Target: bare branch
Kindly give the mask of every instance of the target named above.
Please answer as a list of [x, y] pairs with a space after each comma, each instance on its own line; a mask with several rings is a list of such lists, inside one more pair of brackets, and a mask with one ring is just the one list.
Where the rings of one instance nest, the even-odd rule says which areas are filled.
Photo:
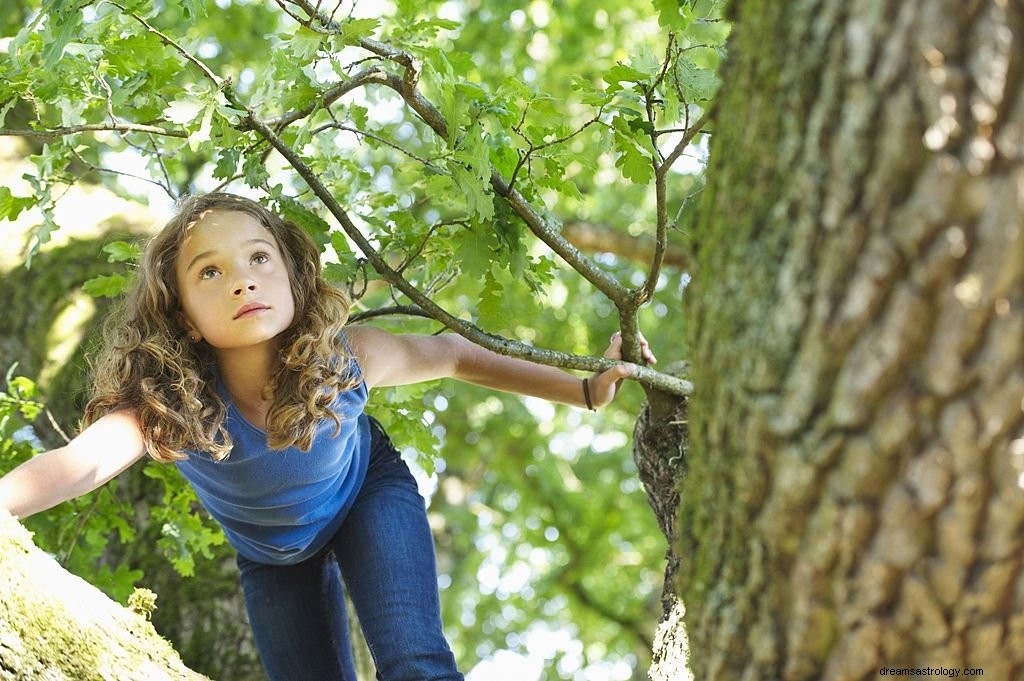
[[[290, 10], [285, 3], [280, 0], [276, 0], [276, 3], [281, 9], [284, 12], [298, 23], [309, 28], [313, 28], [310, 25], [311, 19], [302, 17]], [[310, 14], [311, 16], [315, 16], [315, 8]], [[301, 3], [290, 2], [286, 4], [299, 4]]]
[[358, 137], [363, 137], [374, 141], [383, 146], [389, 147], [410, 158], [427, 168], [438, 169], [436, 165], [429, 159], [421, 157], [405, 148], [379, 135], [340, 123], [336, 121], [319, 127], [311, 131], [314, 136], [325, 130], [333, 129], [351, 133]]
[[[668, 174], [674, 164], [710, 118], [710, 110], [707, 110], [698, 120], [688, 127], [681, 139], [661, 163], [655, 165], [656, 224], [654, 250], [651, 260], [651, 267], [645, 282], [635, 293], [635, 299], [638, 305], [647, 301], [652, 296], [663, 265], [667, 247], [667, 234], [669, 223], [667, 211], [668, 195], [666, 183]], [[652, 142], [656, 139], [652, 134]]]
[[[404, 65], [408, 63], [404, 77], [400, 78], [393, 74], [386, 74], [379, 82], [397, 92], [423, 121], [442, 139], [447, 141], [451, 144], [455, 141], [449, 137], [448, 123], [436, 107], [420, 93], [417, 87], [419, 76], [411, 57], [407, 55], [401, 60], [393, 54], [385, 58], [394, 60]], [[364, 39], [361, 43], [368, 43], [374, 46], [384, 45], [375, 41], [368, 41]], [[387, 46], [391, 53], [404, 54]]]
[[168, 168], [164, 160], [164, 156], [158, 147], [155, 140], [152, 135], [148, 135], [147, 138], [152, 147], [152, 153], [156, 156], [161, 173], [165, 182], [161, 186], [172, 199], [178, 198], [174, 195], [173, 186], [173, 182]]
[[78, 151], [73, 149], [72, 153], [77, 160], [85, 167], [98, 174], [107, 174], [122, 177], [126, 177], [146, 183], [151, 184], [164, 190], [172, 199], [175, 198], [171, 193], [168, 187], [155, 180], [135, 174], [95, 165], [83, 157]]

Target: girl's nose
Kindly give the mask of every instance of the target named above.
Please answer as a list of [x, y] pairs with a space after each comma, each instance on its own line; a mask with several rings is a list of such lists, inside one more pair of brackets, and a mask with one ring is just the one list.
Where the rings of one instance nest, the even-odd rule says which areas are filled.
[[256, 283], [252, 281], [243, 281], [236, 284], [233, 290], [233, 295], [239, 296], [247, 291], [252, 292], [256, 291], [257, 287]]

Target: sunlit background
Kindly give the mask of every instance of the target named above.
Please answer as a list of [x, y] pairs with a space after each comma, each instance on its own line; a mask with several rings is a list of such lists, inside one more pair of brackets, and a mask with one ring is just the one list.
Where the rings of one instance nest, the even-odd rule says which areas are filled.
[[[436, 459], [411, 446], [402, 452], [416, 472], [439, 543], [439, 582], [448, 633], [460, 658], [479, 660], [466, 673], [471, 681], [539, 680], [620, 681], [643, 678], [658, 617], [665, 544], [651, 514], [631, 456], [631, 430], [643, 396], [637, 386], [626, 386], [616, 408], [595, 415], [529, 398], [499, 397], [445, 385], [413, 396], [421, 423], [436, 440]], [[79, 182], [62, 190], [52, 219], [60, 227], [38, 245], [40, 215], [37, 210], [24, 211], [15, 222], [1, 221], [0, 274], [25, 267], [26, 254], [38, 247], [43, 255], [78, 239], [97, 238], [114, 223], [145, 235], [159, 227], [173, 212], [174, 199], [140, 150], [124, 147], [103, 154], [101, 183]], [[615, 309], [581, 284], [575, 273], [562, 273], [535, 300], [547, 316], [546, 326], [525, 320], [513, 330], [525, 341], [599, 355], [615, 325]], [[436, 2], [436, 16], [458, 22], [501, 21], [510, 38], [502, 66], [527, 82], [542, 81], [545, 67], [559, 62], [561, 45], [546, 30], [554, 22], [568, 23], [551, 1], [536, 0], [512, 9], [490, 3]], [[598, 158], [589, 181], [598, 189], [571, 205], [547, 207], [599, 220], [607, 210], [633, 236], [649, 231], [650, 196], [624, 182], [611, 149]], [[45, 391], [50, 379], [88, 339], [85, 326], [98, 307], [95, 298], [76, 289], [46, 337], [47, 356], [35, 378]], [[671, 314], [688, 280], [684, 272], [668, 270], [659, 278], [656, 298], [643, 314], [644, 329], [663, 360], [678, 359], [680, 329], [671, 327]], [[632, 42], [657, 44], [660, 28], [649, 2], [570, 8], [585, 13], [595, 29], [612, 35], [626, 28]], [[33, 192], [26, 178], [37, 171], [22, 140], [0, 136], [0, 184], [19, 197]], [[355, 93], [372, 121], [397, 126], [396, 139], [418, 134], [400, 100]], [[699, 137], [673, 170], [684, 196], [706, 160], [706, 141]], [[603, 267], [636, 286], [643, 282], [645, 271], [605, 252], [591, 255]], [[374, 174], [372, 191], [383, 194], [404, 191], [393, 167], [385, 164]], [[342, 13], [357, 17], [378, 17], [395, 11], [391, 2], [357, 2]], [[192, 37], [190, 44], [200, 59], [216, 59], [224, 50], [218, 37]], [[611, 64], [628, 57], [629, 46], [599, 40], [594, 57]], [[211, 190], [221, 185], [209, 163], [193, 178], [194, 191]], [[293, 182], [280, 157], [269, 157], [270, 184]], [[260, 87], [258, 71], [243, 67], [235, 78], [242, 91]], [[324, 62], [309, 75], [322, 86], [337, 83], [338, 75]], [[359, 154], [361, 139], [354, 135], [338, 137], [338, 153]], [[389, 300], [385, 296], [356, 302], [355, 313]], [[217, 7], [224, 10], [257, 3], [217, 0]], [[236, 181], [229, 189], [257, 197], [261, 194]], [[370, 214], [357, 203], [351, 213], [358, 223]], [[537, 258], [550, 255], [544, 246], [534, 245], [530, 253]], [[388, 397], [378, 399], [377, 409], [390, 409]], [[567, 173], [584, 173], [585, 165], [569, 166]], [[7, 51], [11, 38], [0, 38], [0, 52]], [[338, 259], [329, 248], [325, 260]]]

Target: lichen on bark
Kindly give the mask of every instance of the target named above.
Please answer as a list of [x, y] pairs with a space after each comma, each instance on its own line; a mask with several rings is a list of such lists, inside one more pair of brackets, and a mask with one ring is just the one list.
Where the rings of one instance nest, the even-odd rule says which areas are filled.
[[692, 446], [680, 501], [678, 590], [685, 604], [694, 675], [702, 679], [868, 681], [884, 667], [978, 669], [988, 678], [1019, 679], [1024, 671], [1024, 456], [1019, 455], [1024, 441], [1024, 225], [1020, 191], [1024, 178], [1021, 46], [1024, 11], [1015, 3], [903, 2], [849, 3], [832, 0], [818, 3], [732, 3], [735, 25], [719, 103], [701, 220], [693, 227], [695, 273], [685, 307], [695, 389], [688, 410]]
[[0, 681], [204, 681], [206, 677], [187, 668], [171, 645], [157, 633], [145, 616], [116, 603], [85, 581], [67, 572], [51, 557], [36, 547], [29, 532], [7, 512], [0, 510]]

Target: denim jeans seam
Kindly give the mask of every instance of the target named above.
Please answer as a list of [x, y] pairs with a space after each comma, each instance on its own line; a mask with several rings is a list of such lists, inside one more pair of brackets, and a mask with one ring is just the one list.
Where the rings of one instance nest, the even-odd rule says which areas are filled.
[[[345, 642], [339, 641], [339, 633], [334, 626], [331, 626], [330, 637], [332, 650], [336, 667], [340, 670], [344, 677], [344, 672], [345, 666], [343, 657], [341, 653], [341, 645]], [[326, 582], [321, 579], [320, 590], [320, 605], [323, 610], [326, 621], [333, 621], [330, 616], [332, 609], [329, 596], [326, 587]], [[322, 557], [325, 560], [335, 560], [333, 554]]]

